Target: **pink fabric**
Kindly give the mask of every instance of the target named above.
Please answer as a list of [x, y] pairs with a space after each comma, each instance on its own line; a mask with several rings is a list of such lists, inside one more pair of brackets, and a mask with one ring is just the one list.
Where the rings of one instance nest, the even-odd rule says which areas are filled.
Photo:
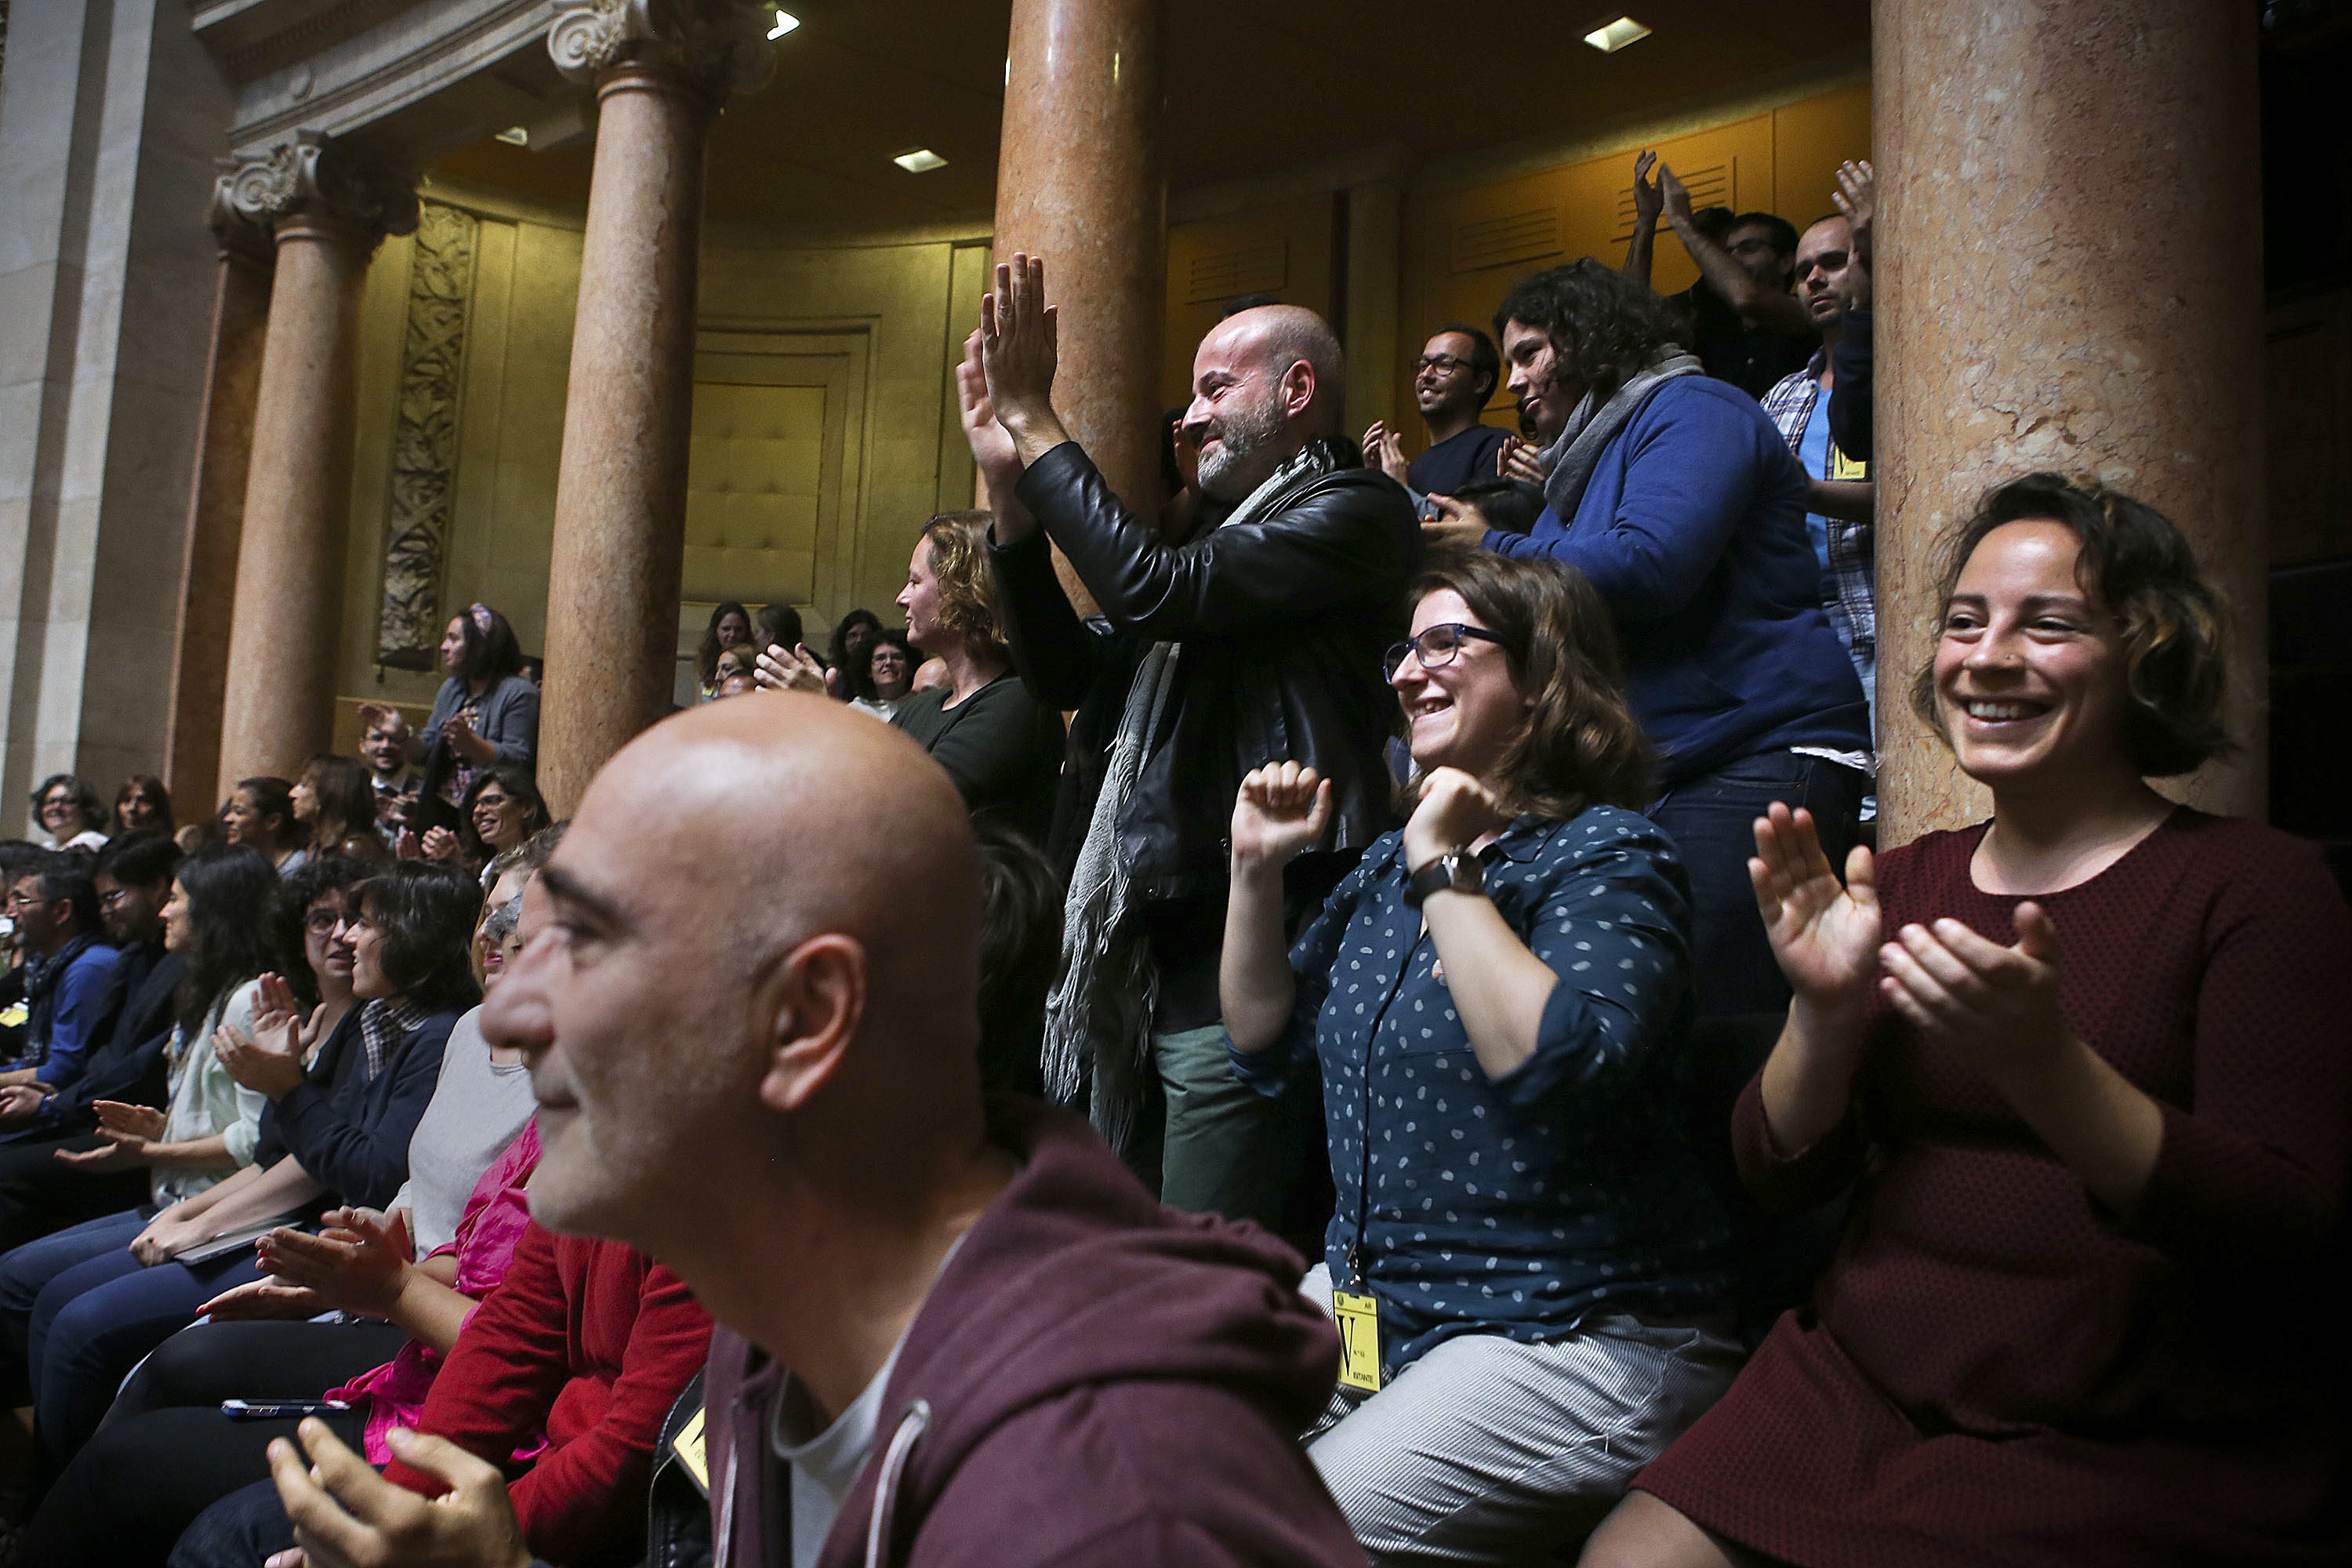
[[[541, 1151], [535, 1116], [485, 1173], [468, 1198], [454, 1243], [431, 1256], [455, 1251], [457, 1261], [454, 1288], [478, 1301], [503, 1276], [530, 1219], [526, 1185]], [[323, 1395], [329, 1400], [371, 1399], [372, 1405], [364, 1434], [365, 1451], [370, 1463], [382, 1467], [393, 1461], [387, 1436], [392, 1429], [414, 1427], [442, 1361], [441, 1353], [413, 1339], [388, 1363]], [[517, 1461], [535, 1458], [546, 1446], [543, 1436], [514, 1452]]]

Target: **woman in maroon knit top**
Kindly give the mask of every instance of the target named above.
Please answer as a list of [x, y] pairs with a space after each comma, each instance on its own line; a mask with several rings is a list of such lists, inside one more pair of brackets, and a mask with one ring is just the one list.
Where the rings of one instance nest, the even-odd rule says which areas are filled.
[[2352, 919], [2310, 847], [2259, 825], [2170, 805], [2143, 779], [2185, 773], [2225, 747], [2217, 605], [2171, 523], [2126, 497], [2038, 474], [1995, 489], [1955, 544], [1938, 647], [1914, 701], [1995, 801], [1990, 822], [1850, 861], [1842, 889], [1806, 816], [1774, 806], [1750, 869], [1794, 999], [1781, 1039], [1734, 1112], [1742, 1175], [1768, 1203], [1807, 1205], [1859, 1178], [1853, 1221], [1810, 1309], [1784, 1315], [1727, 1396], [1651, 1468], [1586, 1548], [1585, 1564], [1863, 1566], [2346, 1562], [2348, 1548], [2331, 1306], [2352, 1086]]

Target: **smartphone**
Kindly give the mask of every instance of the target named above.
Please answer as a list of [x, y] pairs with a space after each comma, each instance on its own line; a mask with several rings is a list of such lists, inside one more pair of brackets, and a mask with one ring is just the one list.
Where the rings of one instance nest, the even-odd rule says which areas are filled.
[[233, 1420], [281, 1419], [344, 1412], [352, 1408], [351, 1402], [337, 1400], [294, 1401], [251, 1401], [229, 1398], [220, 1403], [221, 1414]]

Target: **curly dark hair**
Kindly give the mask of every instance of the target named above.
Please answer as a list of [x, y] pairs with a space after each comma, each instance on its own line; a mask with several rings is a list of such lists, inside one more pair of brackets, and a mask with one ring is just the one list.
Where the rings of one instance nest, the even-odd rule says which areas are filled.
[[1564, 821], [1600, 803], [1641, 811], [1648, 803], [1652, 754], [1626, 696], [1624, 662], [1612, 622], [1597, 591], [1580, 572], [1552, 563], [1522, 561], [1479, 551], [1438, 555], [1409, 588], [1409, 604], [1445, 588], [1458, 593], [1480, 624], [1500, 638], [1514, 684], [1532, 703], [1526, 723], [1506, 746], [1498, 764], [1501, 803], [1509, 813]]
[[432, 1013], [471, 1005], [481, 998], [471, 971], [471, 942], [480, 911], [483, 892], [476, 877], [460, 868], [432, 861], [396, 861], [383, 867], [352, 889], [350, 901], [384, 937], [381, 964], [396, 995]]
[[[2200, 572], [2191, 547], [2170, 520], [2154, 508], [2093, 480], [2037, 471], [1993, 487], [1947, 541], [1938, 594], [1940, 626], [1969, 559], [1988, 535], [2011, 521], [2049, 521], [2068, 528], [2081, 542], [2076, 581], [2119, 625], [2126, 683], [2122, 742], [2126, 756], [2145, 777], [2182, 775], [2238, 749], [2223, 718], [2227, 684], [2225, 605], [2218, 591]], [[1911, 688], [1914, 711], [1949, 743], [1937, 701], [1932, 654]]]
[[336, 854], [313, 855], [280, 883], [270, 913], [271, 943], [277, 971], [307, 1010], [319, 1003], [316, 976], [310, 968], [304, 925], [310, 907], [328, 893], [346, 894], [369, 876], [371, 868], [359, 860]]
[[1515, 321], [1545, 332], [1569, 372], [1602, 401], [1679, 338], [1680, 330], [1669, 307], [1644, 287], [1629, 279], [1617, 270], [1590, 257], [1532, 275], [1514, 287], [1494, 313], [1496, 338], [1507, 343], [1507, 324]]

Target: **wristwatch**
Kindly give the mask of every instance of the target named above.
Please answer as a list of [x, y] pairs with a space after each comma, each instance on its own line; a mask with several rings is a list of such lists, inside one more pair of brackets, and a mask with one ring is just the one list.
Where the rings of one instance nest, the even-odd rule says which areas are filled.
[[1476, 895], [1485, 892], [1483, 863], [1465, 847], [1443, 853], [1410, 876], [1403, 898], [1408, 907], [1419, 908], [1432, 892], [1447, 889]]

